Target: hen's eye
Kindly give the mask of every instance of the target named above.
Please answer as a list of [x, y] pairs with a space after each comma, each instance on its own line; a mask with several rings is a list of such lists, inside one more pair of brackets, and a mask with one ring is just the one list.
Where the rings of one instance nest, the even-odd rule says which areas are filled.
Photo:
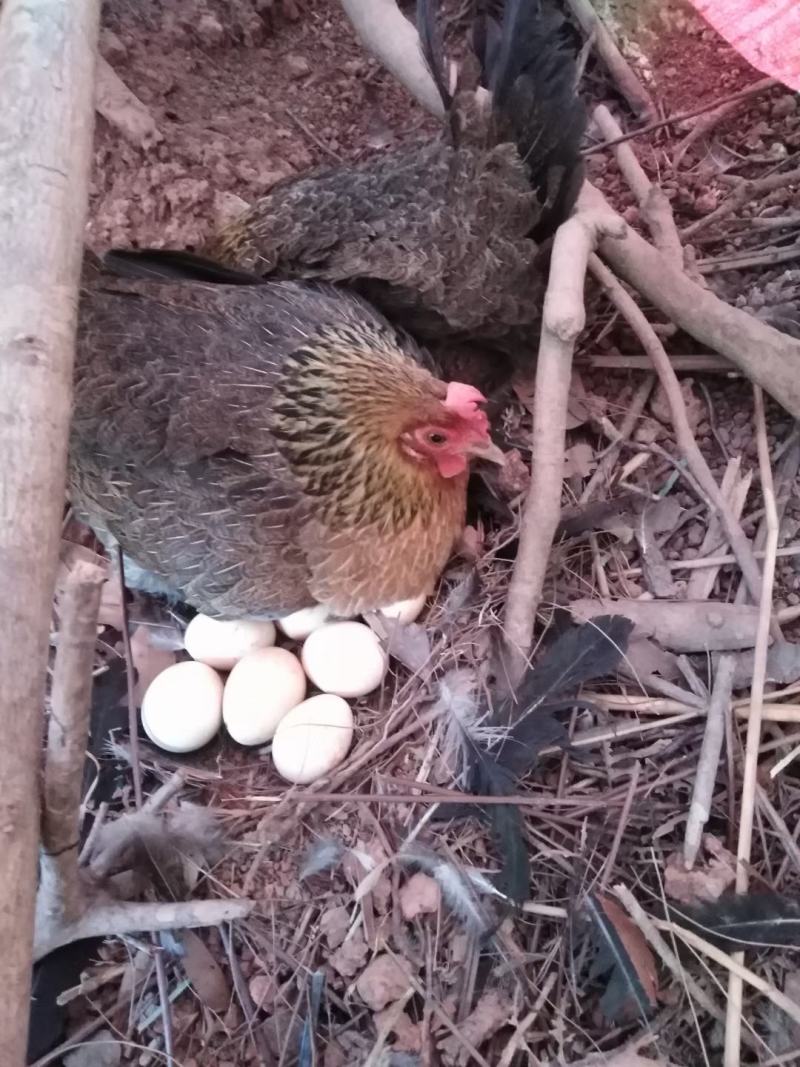
[[430, 444], [437, 445], [441, 445], [445, 443], [447, 439], [445, 435], [439, 432], [432, 432], [428, 434], [428, 440]]

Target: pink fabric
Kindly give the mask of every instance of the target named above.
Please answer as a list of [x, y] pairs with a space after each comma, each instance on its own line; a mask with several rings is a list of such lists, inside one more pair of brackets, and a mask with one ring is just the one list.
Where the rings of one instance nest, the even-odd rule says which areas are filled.
[[779, 80], [792, 89], [800, 92], [800, 0], [691, 0], [694, 7], [734, 49], [747, 59], [756, 69]]

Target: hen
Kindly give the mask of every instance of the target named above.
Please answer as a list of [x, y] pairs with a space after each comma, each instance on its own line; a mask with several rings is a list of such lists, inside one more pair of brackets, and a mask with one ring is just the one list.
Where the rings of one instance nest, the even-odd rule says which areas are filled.
[[341, 615], [369, 610], [428, 591], [443, 567], [463, 526], [469, 461], [472, 456], [502, 462], [502, 453], [491, 443], [481, 395], [470, 386], [439, 381], [427, 367], [425, 354], [359, 298], [319, 284], [276, 282], [247, 287], [113, 278], [87, 255], [80, 306], [74, 413], [70, 449], [71, 502], [109, 548], [118, 542], [126, 556], [130, 584], [179, 599], [209, 614], [226, 617], [277, 617], [320, 602]]
[[[529, 339], [538, 330], [545, 279], [537, 253], [542, 243], [571, 211], [583, 178], [580, 145], [585, 126], [585, 110], [576, 92], [577, 66], [563, 36], [563, 19], [549, 6], [552, 0], [507, 0], [501, 25], [486, 15], [475, 27], [473, 56], [461, 68], [460, 85], [453, 96], [448, 93], [429, 0], [419, 0], [418, 13], [422, 42], [448, 117], [443, 135], [426, 143], [405, 145], [355, 164], [345, 164], [283, 181], [209, 241], [201, 251], [206, 258], [275, 278], [323, 280], [352, 288], [419, 338], [431, 341], [469, 337], [471, 341], [502, 342]], [[149, 252], [162, 270], [170, 260], [178, 275], [202, 277], [210, 268], [184, 253]]]

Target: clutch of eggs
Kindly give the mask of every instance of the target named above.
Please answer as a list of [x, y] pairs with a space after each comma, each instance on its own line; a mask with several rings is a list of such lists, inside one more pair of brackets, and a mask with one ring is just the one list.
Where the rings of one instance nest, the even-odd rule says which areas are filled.
[[[243, 745], [261, 745], [271, 740], [274, 765], [285, 780], [302, 785], [326, 775], [345, 758], [353, 740], [353, 716], [345, 698], [361, 697], [379, 687], [388, 669], [388, 658], [376, 634], [364, 623], [335, 619], [320, 605], [297, 612], [278, 621], [277, 628], [290, 639], [303, 641], [301, 660], [287, 649], [275, 647], [276, 627], [272, 622], [218, 620], [198, 613], [188, 625], [183, 643], [192, 660], [170, 666], [149, 685], [142, 704], [142, 723], [146, 734], [157, 746], [174, 753], [192, 752], [208, 744], [224, 724], [232, 739]], [[427, 598], [423, 596], [382, 608], [382, 614], [403, 624], [413, 621], [421, 611]], [[306, 699], [307, 678], [322, 692]], [[225, 680], [220, 671], [230, 672]]]

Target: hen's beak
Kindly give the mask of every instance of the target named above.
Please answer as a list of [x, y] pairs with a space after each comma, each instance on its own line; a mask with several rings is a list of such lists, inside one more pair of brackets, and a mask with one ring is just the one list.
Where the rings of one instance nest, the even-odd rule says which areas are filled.
[[504, 466], [506, 461], [505, 453], [488, 438], [485, 443], [479, 444], [475, 444], [470, 447], [470, 453], [472, 457], [482, 459], [500, 466]]

